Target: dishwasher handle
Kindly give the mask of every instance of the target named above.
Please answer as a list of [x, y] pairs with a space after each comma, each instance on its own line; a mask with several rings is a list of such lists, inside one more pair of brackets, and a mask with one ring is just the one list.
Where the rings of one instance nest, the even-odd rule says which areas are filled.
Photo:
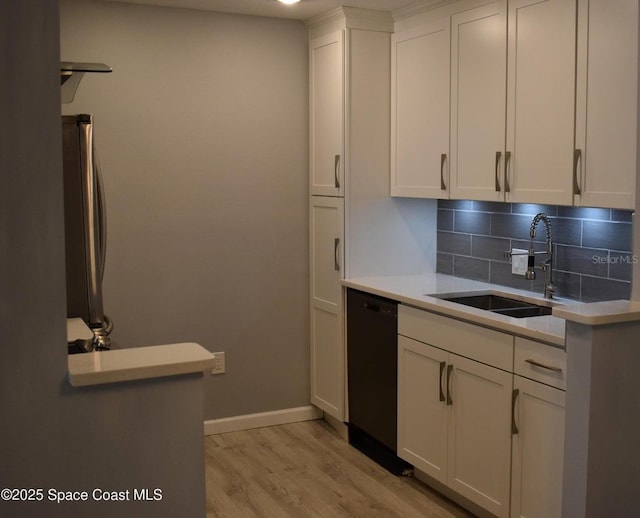
[[397, 320], [397, 305], [392, 304], [385, 301], [380, 301], [373, 299], [367, 299], [361, 302], [364, 309], [373, 313], [372, 318], [385, 319]]
[[380, 305], [374, 302], [370, 301], [364, 301], [363, 306], [365, 309], [376, 312], [380, 312]]

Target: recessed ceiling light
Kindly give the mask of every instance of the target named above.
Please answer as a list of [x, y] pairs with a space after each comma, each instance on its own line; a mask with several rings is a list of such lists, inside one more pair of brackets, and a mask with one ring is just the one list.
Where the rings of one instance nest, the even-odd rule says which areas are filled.
[[296, 3], [300, 1], [301, 0], [277, 0], [280, 2], [288, 5]]

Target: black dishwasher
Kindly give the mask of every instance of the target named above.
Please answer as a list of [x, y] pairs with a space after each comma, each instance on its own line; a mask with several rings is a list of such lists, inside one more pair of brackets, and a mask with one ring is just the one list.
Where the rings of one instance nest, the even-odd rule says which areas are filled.
[[397, 448], [397, 302], [392, 300], [352, 289], [347, 289], [347, 365], [348, 371], [349, 443], [396, 475], [405, 475], [411, 473], [411, 466], [396, 456]]

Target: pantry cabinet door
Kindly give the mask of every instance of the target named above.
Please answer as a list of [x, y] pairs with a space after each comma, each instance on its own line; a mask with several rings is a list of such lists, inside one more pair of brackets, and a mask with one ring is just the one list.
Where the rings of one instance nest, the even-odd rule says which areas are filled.
[[496, 201], [504, 201], [504, 157], [506, 122], [507, 10], [507, 2], [504, 0], [452, 15], [451, 118], [451, 159], [450, 163], [451, 185], [451, 198]]
[[576, 0], [510, 0], [508, 18], [507, 144], [506, 151], [511, 156], [506, 159], [508, 190], [506, 201], [566, 205], [573, 204], [572, 182], [574, 130], [576, 27]]
[[391, 122], [391, 196], [438, 198], [448, 198], [449, 108], [450, 74], [450, 23], [448, 16], [421, 27], [392, 35]]
[[340, 282], [342, 277], [344, 232], [344, 202], [342, 198], [321, 197], [311, 196], [310, 231], [311, 318], [310, 329], [311, 391], [311, 402], [337, 419], [344, 420], [345, 404], [344, 381], [345, 373], [342, 288]]
[[310, 191], [312, 195], [333, 196], [344, 196], [344, 132], [344, 33], [340, 30], [311, 40], [309, 52], [310, 66], [310, 150]]

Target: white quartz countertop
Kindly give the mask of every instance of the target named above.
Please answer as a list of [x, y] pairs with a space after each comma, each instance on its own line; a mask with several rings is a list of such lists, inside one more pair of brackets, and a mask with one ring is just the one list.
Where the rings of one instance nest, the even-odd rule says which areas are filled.
[[[342, 280], [344, 286], [360, 290], [392, 299], [402, 303], [517, 335], [545, 342], [553, 345], [565, 347], [565, 319], [550, 315], [525, 318], [516, 318], [487, 311], [444, 300], [437, 297], [445, 294], [458, 295], [474, 292], [478, 294], [493, 293], [530, 300], [538, 298], [541, 304], [546, 303], [542, 296], [528, 291], [514, 289], [498, 285], [454, 277], [449, 275], [433, 273], [433, 274], [355, 278]], [[577, 303], [558, 299], [553, 302], [557, 304], [567, 304], [566, 308]], [[556, 311], [554, 306], [554, 316]]]
[[111, 350], [69, 355], [68, 360], [68, 377], [71, 385], [76, 387], [144, 379], [200, 372], [213, 368], [215, 364], [215, 356], [197, 343], [178, 343], [173, 344]]
[[570, 321], [593, 326], [605, 325], [635, 321], [640, 321], [640, 302], [636, 301], [622, 300], [613, 300], [609, 301], [577, 304], [571, 306], [554, 308], [553, 314]]

